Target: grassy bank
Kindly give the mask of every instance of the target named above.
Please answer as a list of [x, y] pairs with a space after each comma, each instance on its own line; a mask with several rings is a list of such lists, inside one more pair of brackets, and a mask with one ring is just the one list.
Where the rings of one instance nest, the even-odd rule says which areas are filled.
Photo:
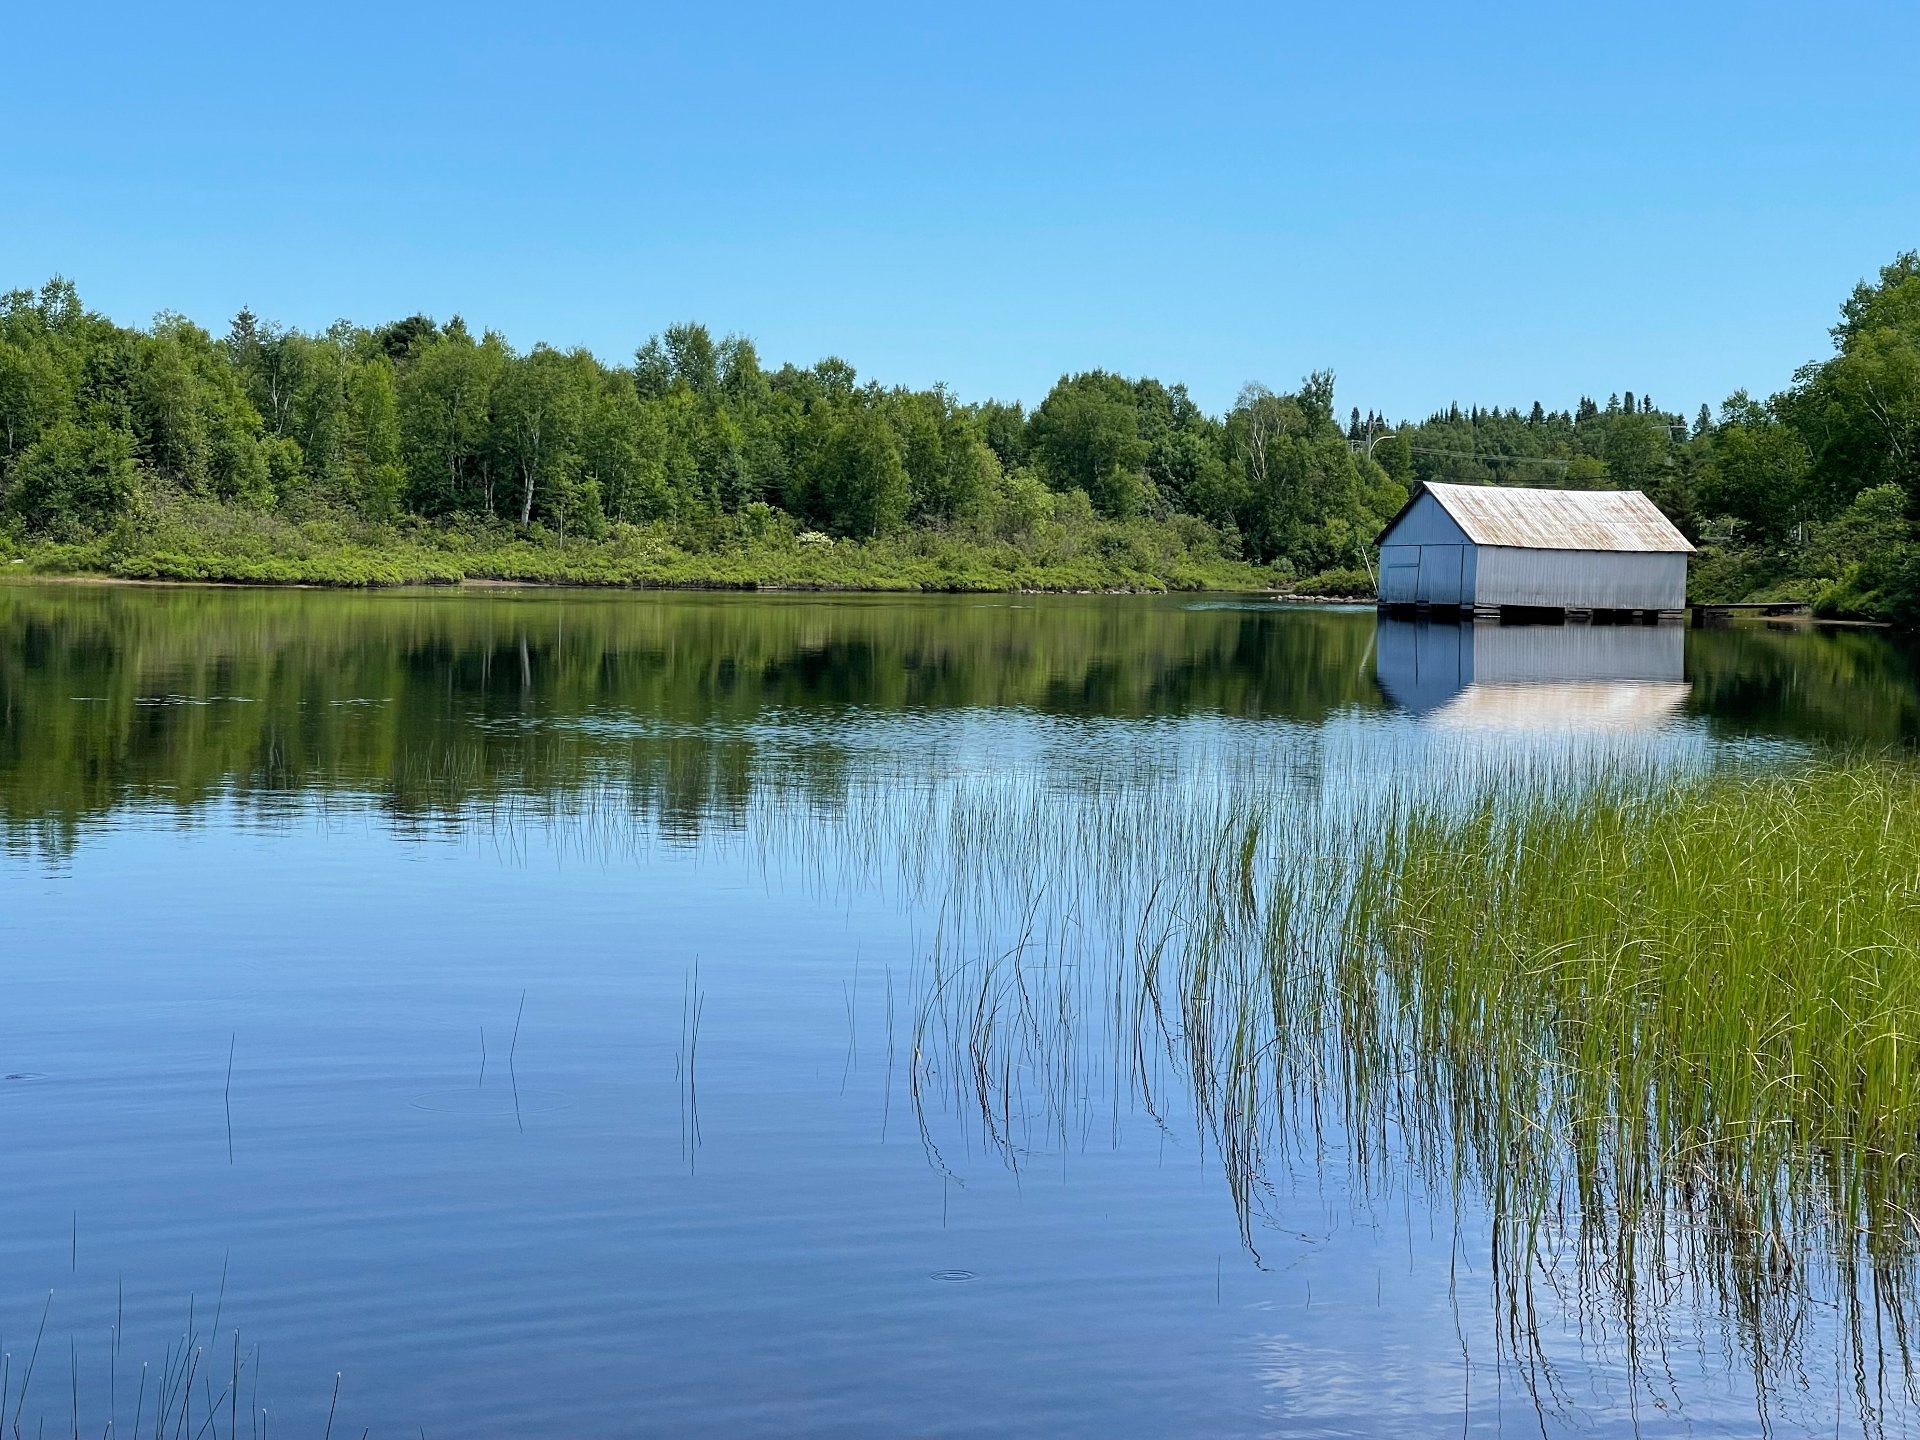
[[567, 537], [536, 527], [407, 523], [380, 526], [335, 513], [299, 517], [207, 502], [175, 501], [144, 508], [102, 535], [65, 541], [0, 537], [0, 560], [15, 575], [87, 575], [130, 579], [358, 587], [487, 581], [608, 586], [942, 591], [1259, 589], [1274, 583], [1273, 571], [1228, 558], [1210, 528], [1185, 520], [1050, 522], [1005, 535], [979, 529], [910, 530], [881, 539], [855, 541], [802, 532], [777, 519], [725, 517], [701, 526], [612, 526], [589, 538]]

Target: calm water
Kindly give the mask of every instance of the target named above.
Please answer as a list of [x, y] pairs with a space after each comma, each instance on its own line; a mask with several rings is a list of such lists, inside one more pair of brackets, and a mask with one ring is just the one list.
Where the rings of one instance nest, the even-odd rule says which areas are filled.
[[[1114, 997], [1134, 920], [1089, 816], [1156, 818], [1246, 783], [1347, 804], [1384, 779], [1490, 765], [1765, 762], [1829, 745], [1903, 746], [1920, 733], [1915, 657], [1872, 633], [1479, 630], [1377, 625], [1373, 614], [1222, 600], [275, 593], [13, 585], [0, 595], [0, 1331], [8, 1426], [83, 1432], [153, 1426], [157, 1392], [186, 1431], [321, 1434], [339, 1381], [334, 1433], [386, 1435], [1619, 1433], [1686, 1422], [1699, 1434], [1863, 1428], [1910, 1429], [1896, 1382], [1861, 1391], [1816, 1319], [1758, 1409], [1755, 1376], [1714, 1295], [1696, 1292], [1662, 1316], [1658, 1365], [1634, 1364], [1601, 1313], [1575, 1305], [1539, 1316], [1552, 1381], [1531, 1386], [1501, 1348], [1472, 1193], [1356, 1171], [1338, 1133], [1297, 1148], [1237, 1194], [1172, 1044], [1146, 1058]], [[1043, 1003], [953, 977], [1003, 974], [1005, 955], [1033, 955]]]

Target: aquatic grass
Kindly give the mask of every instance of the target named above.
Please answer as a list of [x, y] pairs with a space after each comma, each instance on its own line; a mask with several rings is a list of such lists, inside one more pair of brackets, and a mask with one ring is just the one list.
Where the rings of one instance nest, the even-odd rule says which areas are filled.
[[[68, 1331], [69, 1383], [65, 1397], [67, 1414], [54, 1423], [74, 1437], [82, 1433], [82, 1416], [92, 1404], [105, 1403], [105, 1416], [94, 1415], [103, 1437], [121, 1433], [158, 1440], [239, 1440], [238, 1416], [241, 1384], [251, 1383], [250, 1428], [256, 1437], [264, 1434], [269, 1412], [259, 1406], [260, 1346], [246, 1343], [239, 1328], [224, 1336], [219, 1324], [223, 1306], [217, 1303], [210, 1329], [203, 1331], [190, 1295], [185, 1330], [166, 1346], [161, 1362], [142, 1362], [130, 1429], [121, 1430], [125, 1418], [118, 1399], [118, 1365], [126, 1323], [124, 1287], [116, 1286], [104, 1377], [86, 1363], [86, 1354], [76, 1334]], [[29, 1404], [29, 1387], [54, 1308], [54, 1294], [49, 1292], [34, 1333], [34, 1344], [16, 1391], [12, 1386], [12, 1353], [0, 1355], [0, 1395], [5, 1395], [12, 1415], [0, 1414], [0, 1427], [11, 1440], [49, 1433], [48, 1414]], [[214, 1391], [214, 1359], [229, 1342], [231, 1347], [222, 1388]]]
[[1483, 1214], [1491, 1228], [1493, 1300], [1508, 1354], [1548, 1404], [1558, 1382], [1542, 1340], [1558, 1319], [1620, 1342], [1633, 1374], [1657, 1372], [1675, 1312], [1720, 1313], [1764, 1396], [1817, 1344], [1853, 1355], [1859, 1413], [1872, 1412], [1887, 1374], [1911, 1401], [1920, 1073], [1920, 765], [1892, 756], [1801, 762], [1784, 767], [1613, 764], [1536, 757], [1443, 765], [1412, 777], [1325, 776], [1313, 789], [1228, 771], [1068, 794], [1038, 781], [969, 780], [825, 817], [802, 806], [756, 815], [759, 843], [816, 864], [823, 889], [863, 885], [873, 865], [940, 916], [914, 1026], [909, 1088], [931, 1163], [960, 1180], [940, 1120], [1016, 1170], [1085, 1140], [1094, 1097], [1106, 1093], [1116, 1142], [1129, 1104], [1163, 1129], [1189, 1124], [1222, 1173], [1251, 1254], [1283, 1220], [1288, 1170], [1339, 1171], [1363, 1208], [1416, 1185], [1457, 1219]]
[[1785, 772], [1613, 780], [1575, 796], [1487, 793], [1463, 811], [1414, 802], [1361, 847], [1334, 987], [1379, 1019], [1365, 1035], [1348, 1034], [1345, 1059], [1355, 1090], [1394, 1082], [1438, 1101], [1430, 1122], [1412, 1126], [1414, 1144], [1484, 1186], [1521, 1259], [1569, 1212], [1583, 1255], [1631, 1313], [1646, 1275], [1679, 1252], [1710, 1265], [1756, 1344], [1768, 1299], [1795, 1290], [1807, 1259], [1825, 1260], [1843, 1293], [1866, 1279], [1905, 1351], [1920, 1192], [1920, 769], [1905, 761], [1828, 761]]

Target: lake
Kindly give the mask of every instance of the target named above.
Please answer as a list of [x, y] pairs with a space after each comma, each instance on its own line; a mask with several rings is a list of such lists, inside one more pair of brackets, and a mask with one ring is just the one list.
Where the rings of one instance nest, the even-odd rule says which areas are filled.
[[1697, 770], [1909, 745], [1920, 732], [1915, 651], [1870, 630], [1443, 627], [1246, 598], [809, 596], [531, 591], [328, 593], [11, 583], [0, 587], [0, 1344], [7, 1430], [92, 1433], [355, 1435], [1278, 1435], [1624, 1433], [1688, 1423], [1701, 1434], [1915, 1429], [1893, 1342], [1863, 1345], [1831, 1304], [1768, 1336], [1710, 1275], [1676, 1283], [1634, 1330], [1569, 1255], [1545, 1255], [1528, 1344], [1513, 1345], [1482, 1192], [1363, 1140], [1335, 1110], [1282, 1111], [1300, 1092], [1211, 1084], [1197, 1018], [1155, 989], [1178, 867], [1235, 793], [1289, 796], [1287, 851], [1326, 849], [1321, 826], [1403, 785], [1445, 787], [1466, 772], [1600, 778], [1624, 765]]

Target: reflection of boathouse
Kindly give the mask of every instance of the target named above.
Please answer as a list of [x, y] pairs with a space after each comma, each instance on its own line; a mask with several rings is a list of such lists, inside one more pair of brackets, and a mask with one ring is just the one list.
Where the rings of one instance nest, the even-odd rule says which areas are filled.
[[1679, 617], [1685, 604], [1687, 556], [1694, 548], [1643, 493], [1636, 491], [1576, 491], [1426, 483], [1380, 534], [1379, 598], [1383, 608], [1492, 614], [1511, 611], [1548, 611], [1575, 618], [1603, 614]]
[[1393, 704], [1443, 724], [1477, 728], [1634, 730], [1655, 727], [1681, 710], [1690, 688], [1684, 678], [1685, 630], [1675, 626], [1506, 625], [1412, 621], [1383, 616], [1378, 623], [1376, 661], [1379, 686]]

